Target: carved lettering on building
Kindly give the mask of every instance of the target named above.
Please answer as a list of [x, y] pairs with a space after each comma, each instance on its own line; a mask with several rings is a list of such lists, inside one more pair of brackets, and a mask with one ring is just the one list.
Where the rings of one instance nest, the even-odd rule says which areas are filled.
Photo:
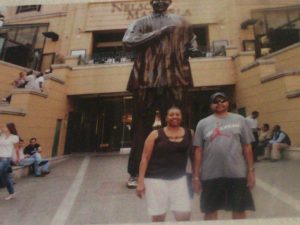
[[[123, 12], [127, 14], [127, 20], [133, 20], [150, 14], [151, 11], [152, 13], [152, 8], [150, 4], [148, 3], [127, 3], [113, 2], [111, 11], [113, 13]], [[190, 10], [188, 9], [170, 9], [169, 11], [170, 13], [174, 13], [185, 17], [192, 16], [192, 14]]]

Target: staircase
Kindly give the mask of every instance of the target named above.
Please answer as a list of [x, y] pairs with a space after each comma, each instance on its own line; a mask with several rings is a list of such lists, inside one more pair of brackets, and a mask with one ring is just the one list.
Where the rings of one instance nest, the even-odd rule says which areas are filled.
[[295, 159], [295, 153], [300, 154], [300, 149], [296, 146], [300, 146], [300, 67], [300, 42], [279, 51], [271, 54], [266, 57], [254, 60], [254, 52], [253, 55], [253, 60], [250, 64], [248, 59], [247, 63], [243, 63], [243, 56], [235, 58], [235, 63], [237, 68], [236, 83], [236, 102], [238, 109], [244, 108], [248, 115], [255, 110], [259, 111], [260, 115], [259, 120], [261, 126], [264, 123], [269, 123], [271, 127], [278, 123], [286, 133], [288, 133], [292, 140], [293, 147], [291, 147], [291, 157]]
[[[64, 144], [66, 128], [67, 114], [68, 110], [67, 109], [68, 105], [66, 91], [65, 83], [54, 73], [44, 82], [44, 93], [37, 90], [17, 89], [9, 90], [12, 95], [10, 104], [3, 102], [0, 103], [0, 124], [5, 124], [9, 122], [14, 122], [18, 131], [19, 136], [27, 143], [31, 137], [36, 137], [41, 144], [43, 149], [43, 157], [47, 158], [52, 157], [52, 150], [57, 127], [57, 120], [62, 121], [60, 129], [58, 155], [63, 155], [64, 151]], [[26, 70], [25, 68], [15, 67], [16, 65], [0, 62], [0, 70], [5, 72], [0, 74], [0, 80], [3, 80], [6, 75], [13, 69], [14, 74], [18, 74], [22, 70]], [[2, 93], [7, 92], [8, 87], [12, 88], [9, 84], [13, 78], [10, 78], [6, 80], [7, 87], [1, 86], [2, 90]], [[9, 71], [6, 74], [5, 71]]]

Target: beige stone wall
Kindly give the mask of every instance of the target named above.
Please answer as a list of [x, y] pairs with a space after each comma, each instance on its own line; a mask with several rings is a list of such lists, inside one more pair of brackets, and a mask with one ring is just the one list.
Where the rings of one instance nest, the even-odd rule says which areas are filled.
[[126, 91], [126, 86], [132, 66], [131, 62], [127, 64], [120, 64], [102, 65], [88, 66], [76, 67], [68, 74], [67, 91], [68, 95], [88, 94], [99, 93], [105, 93], [122, 92]]
[[271, 58], [276, 60], [276, 67], [277, 71], [287, 71], [300, 69], [300, 43], [298, 43], [291, 46], [280, 51], [270, 55], [267, 57], [265, 58]]
[[216, 86], [231, 85], [235, 84], [235, 70], [233, 62], [231, 58], [221, 57], [220, 58], [198, 59], [194, 59], [190, 60], [192, 75], [194, 83], [194, 87], [199, 87]]
[[[256, 110], [260, 112], [259, 124], [268, 123], [272, 126], [278, 124], [290, 135], [293, 145], [300, 145], [300, 141], [299, 137], [300, 131], [300, 97], [290, 98], [287, 97], [287, 93], [290, 91], [300, 90], [300, 74], [284, 76], [262, 83], [260, 78], [265, 78], [272, 74], [275, 75], [282, 71], [278, 69], [298, 68], [298, 61], [295, 65], [288, 60], [284, 61], [285, 60], [279, 61], [277, 60], [275, 64], [258, 65], [239, 74], [238, 72], [236, 86], [236, 99], [237, 107], [240, 108], [245, 107], [248, 115], [250, 115], [252, 111]], [[276, 56], [276, 59], [281, 58], [290, 58], [288, 54], [294, 55], [296, 51], [299, 55], [299, 48], [295, 49], [292, 49]]]
[[[56, 52], [65, 56], [70, 55], [72, 50], [85, 49], [87, 54], [90, 55], [92, 50], [92, 31], [124, 30], [135, 20], [140, 17], [149, 14], [152, 10], [148, 0], [124, 1], [107, 1], [100, 3], [92, 3], [52, 5], [43, 5], [41, 12], [34, 12], [15, 14], [17, 7], [8, 7], [6, 18], [8, 23], [40, 23], [49, 22], [50, 26], [50, 30], [57, 32], [60, 36], [60, 41], [54, 43], [47, 39], [45, 53], [52, 52]], [[299, 4], [299, 0], [278, 0], [274, 1], [266, 0], [188, 0], [184, 1], [178, 0], [173, 0], [170, 11], [183, 16], [192, 24], [203, 25], [207, 25], [209, 34], [209, 44], [212, 45], [213, 41], [223, 40], [227, 40], [229, 44], [236, 46], [241, 49], [243, 40], [249, 40], [253, 39], [253, 27], [250, 26], [247, 30], [240, 30], [240, 24], [251, 17], [251, 11], [264, 8], [279, 7]]]
[[[100, 30], [123, 29], [127, 28], [128, 25], [138, 18], [150, 14], [152, 10], [148, 0], [140, 0], [136, 1], [123, 1], [117, 2], [97, 3], [93, 3], [89, 4], [86, 25], [86, 30]], [[174, 0], [170, 8], [170, 11], [183, 16], [192, 24], [209, 24], [216, 23], [222, 20], [224, 15], [222, 12], [222, 7], [229, 0], [217, 0], [213, 1], [207, 0], [188, 0], [186, 1]]]
[[[125, 92], [130, 73], [132, 68], [132, 63], [126, 64], [117, 64], [103, 65], [87, 66], [75, 67], [69, 72], [67, 84], [68, 95], [89, 94], [98, 93], [104, 93]], [[219, 58], [199, 58], [190, 60], [191, 68], [195, 87], [213, 86], [220, 85], [231, 85], [235, 83], [235, 70], [231, 58], [221, 57]]]
[[[13, 94], [10, 106], [12, 107], [24, 109], [26, 114], [25, 116], [19, 116], [3, 114], [0, 114], [0, 122], [1, 126], [8, 122], [14, 122], [21, 137], [27, 142], [32, 137], [37, 137], [38, 141], [43, 146], [43, 157], [50, 157], [52, 153], [52, 148], [56, 123], [57, 119], [62, 119], [62, 123], [59, 146], [58, 149], [58, 155], [62, 155], [64, 152], [64, 147], [67, 123], [68, 107], [65, 85], [51, 79], [45, 81], [45, 94], [42, 95], [37, 93], [31, 93], [25, 90], [18, 90], [19, 92]], [[0, 65], [0, 70], [3, 71], [6, 66]]]

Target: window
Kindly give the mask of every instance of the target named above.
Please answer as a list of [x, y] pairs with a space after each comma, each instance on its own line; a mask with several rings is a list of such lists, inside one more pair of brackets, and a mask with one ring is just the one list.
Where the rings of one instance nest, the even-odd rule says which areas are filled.
[[196, 25], [193, 26], [193, 31], [197, 38], [198, 47], [202, 54], [200, 55], [203, 57], [205, 57], [210, 50], [211, 50], [208, 43], [209, 43], [208, 36], [208, 26]]
[[255, 40], [243, 40], [243, 50], [246, 51], [255, 51]]
[[270, 9], [256, 10], [252, 12], [252, 18], [257, 20], [254, 28], [256, 43], [256, 56], [257, 58], [279, 50], [300, 41], [300, 6], [294, 6], [290, 7], [287, 7]]
[[93, 41], [94, 39], [93, 48], [93, 57], [94, 63], [110, 63], [123, 62], [130, 61], [132, 58], [132, 53], [130, 52], [125, 52], [123, 48], [122, 38], [123, 38], [125, 31], [126, 30], [115, 30], [117, 31], [105, 32], [95, 32], [93, 35]]
[[34, 11], [40, 11], [41, 9], [41, 5], [27, 5], [23, 6], [18, 6], [17, 9], [16, 14], [21, 13], [29, 12]]
[[42, 56], [43, 48], [44, 48], [45, 38], [42, 34], [43, 32], [48, 30], [48, 24], [16, 24], [14, 25], [8, 25], [6, 29], [4, 30], [6, 39], [2, 48], [2, 54], [0, 55], [2, 60], [18, 65], [29, 68], [37, 70], [40, 68]]

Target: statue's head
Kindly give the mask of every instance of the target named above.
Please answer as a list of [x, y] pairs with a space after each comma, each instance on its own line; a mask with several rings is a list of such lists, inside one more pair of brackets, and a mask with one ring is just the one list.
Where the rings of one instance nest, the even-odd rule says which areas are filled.
[[161, 13], [167, 11], [168, 8], [172, 2], [172, 0], [150, 0], [150, 4], [151, 4], [154, 11], [154, 12]]

